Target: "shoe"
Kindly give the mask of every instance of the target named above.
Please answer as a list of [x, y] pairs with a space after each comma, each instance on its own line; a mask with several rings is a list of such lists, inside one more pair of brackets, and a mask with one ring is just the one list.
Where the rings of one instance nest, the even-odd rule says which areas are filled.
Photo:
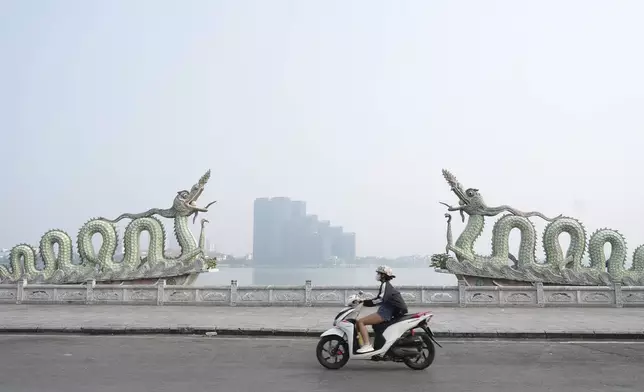
[[365, 344], [357, 350], [358, 355], [359, 354], [366, 353], [372, 351], [374, 351], [374, 349], [371, 344]]

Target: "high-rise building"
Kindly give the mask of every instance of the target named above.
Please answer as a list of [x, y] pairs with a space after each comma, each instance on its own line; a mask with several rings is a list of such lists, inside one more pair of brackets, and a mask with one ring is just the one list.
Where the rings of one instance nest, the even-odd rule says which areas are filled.
[[276, 235], [271, 209], [272, 205], [270, 199], [266, 198], [260, 198], [255, 200], [254, 205], [253, 247], [253, 256], [256, 261], [270, 264], [273, 260], [277, 252], [275, 251]]
[[256, 199], [254, 205], [253, 256], [255, 265], [286, 266], [309, 265], [321, 265], [334, 256], [346, 260], [355, 259], [355, 234], [349, 235], [352, 240], [348, 240], [341, 227], [333, 227], [328, 220], [318, 220], [317, 215], [306, 215], [306, 203], [302, 201], [294, 201], [284, 197]]
[[214, 243], [213, 243], [208, 239], [206, 239], [205, 243], [206, 251], [209, 253], [215, 253], [216, 251], [216, 247]]
[[356, 256], [356, 238], [355, 233], [350, 233], [344, 232], [340, 238], [336, 246], [335, 252], [338, 258], [346, 260], [354, 260]]

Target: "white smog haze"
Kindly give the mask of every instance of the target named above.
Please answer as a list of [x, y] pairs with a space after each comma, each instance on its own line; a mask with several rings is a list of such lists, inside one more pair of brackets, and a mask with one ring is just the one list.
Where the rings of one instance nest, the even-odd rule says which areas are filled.
[[[0, 248], [23, 242], [35, 244], [48, 228], [61, 228], [74, 237], [83, 223], [93, 217], [169, 207], [176, 192], [190, 187], [209, 167], [213, 173], [200, 202], [219, 201], [210, 209], [208, 235], [219, 251], [241, 255], [252, 250], [252, 207], [256, 197], [286, 196], [307, 202], [308, 211], [357, 233], [357, 255], [394, 256], [443, 252], [445, 242], [445, 209], [438, 201], [457, 204], [440, 172], [449, 168], [464, 186], [478, 188], [489, 205], [509, 204], [521, 210], [538, 210], [549, 216], [562, 214], [579, 218], [590, 232], [603, 227], [618, 229], [627, 237], [630, 252], [644, 241], [644, 179], [642, 175], [644, 138], [644, 54], [639, 50], [644, 32], [644, 2], [575, 0], [545, 1], [310, 1], [112, 0], [37, 1], [3, 0], [0, 4], [0, 105], [2, 202], [0, 206]], [[490, 253], [490, 224], [476, 246], [481, 253]], [[517, 248], [518, 232], [512, 232], [513, 249]], [[454, 218], [455, 232], [463, 226]]]

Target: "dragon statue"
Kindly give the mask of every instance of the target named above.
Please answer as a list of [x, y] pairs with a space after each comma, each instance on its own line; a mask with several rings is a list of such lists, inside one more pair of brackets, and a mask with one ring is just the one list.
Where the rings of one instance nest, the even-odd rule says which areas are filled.
[[[9, 266], [0, 266], [0, 283], [11, 283], [24, 279], [31, 283], [70, 284], [79, 283], [92, 279], [101, 282], [120, 283], [168, 278], [175, 284], [184, 284], [188, 281], [193, 281], [200, 272], [204, 272], [214, 263], [205, 255], [205, 226], [208, 221], [202, 218], [200, 235], [198, 243], [189, 228], [189, 217], [194, 215], [193, 224], [200, 212], [207, 212], [212, 202], [204, 208], [196, 206], [196, 201], [201, 195], [210, 177], [209, 169], [190, 190], [183, 190], [178, 192], [171, 207], [167, 209], [159, 209], [155, 208], [139, 214], [123, 214], [112, 220], [100, 217], [92, 219], [85, 223], [78, 232], [77, 243], [81, 263], [73, 263], [73, 250], [71, 237], [63, 230], [50, 230], [42, 236], [38, 249], [27, 244], [18, 244], [11, 249], [9, 257]], [[155, 215], [174, 220], [174, 233], [181, 249], [180, 254], [174, 258], [165, 254], [166, 235], [163, 223]], [[132, 219], [126, 227], [123, 240], [124, 255], [121, 262], [114, 259], [118, 244], [117, 223], [123, 219]], [[141, 247], [140, 236], [145, 230], [149, 235], [149, 245], [147, 255], [141, 259], [140, 254]], [[103, 241], [97, 253], [92, 242], [92, 237], [99, 233]], [[36, 267], [39, 260], [44, 267], [40, 268]]]
[[[551, 219], [538, 212], [523, 212], [506, 205], [491, 207], [486, 205], [478, 189], [473, 188], [465, 189], [449, 171], [443, 169], [443, 175], [460, 202], [457, 207], [441, 202], [451, 212], [458, 211], [463, 221], [468, 215], [466, 225], [456, 242], [452, 243], [451, 214], [447, 213], [447, 239], [446, 254], [432, 255], [432, 265], [442, 271], [446, 270], [458, 276], [502, 280], [512, 282], [541, 282], [545, 284], [581, 285], [586, 286], [619, 284], [626, 285], [644, 285], [644, 244], [635, 249], [630, 269], [624, 268], [627, 255], [626, 241], [618, 231], [604, 228], [592, 233], [586, 247], [587, 233], [581, 222], [573, 218], [560, 215]], [[492, 235], [492, 251], [490, 256], [475, 254], [474, 243], [482, 233], [486, 217], [494, 217], [505, 212], [494, 225]], [[538, 217], [548, 222], [544, 231], [542, 240], [546, 258], [544, 263], [537, 262], [536, 255], [537, 232], [529, 217]], [[518, 258], [509, 253], [509, 233], [516, 228], [521, 234]], [[558, 239], [563, 232], [570, 234], [570, 244], [565, 256]], [[605, 243], [611, 243], [611, 257], [606, 259], [604, 248]], [[590, 266], [581, 265], [587, 247]], [[456, 257], [450, 255], [450, 250]]]

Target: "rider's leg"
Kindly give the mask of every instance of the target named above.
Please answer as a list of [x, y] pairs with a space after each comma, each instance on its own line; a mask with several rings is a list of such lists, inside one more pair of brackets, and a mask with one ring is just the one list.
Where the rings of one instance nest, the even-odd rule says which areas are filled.
[[377, 313], [373, 313], [358, 320], [357, 322], [358, 328], [363, 340], [363, 344], [358, 351], [360, 353], [374, 350], [370, 343], [367, 327], [367, 325], [374, 325], [383, 322], [382, 317]]

